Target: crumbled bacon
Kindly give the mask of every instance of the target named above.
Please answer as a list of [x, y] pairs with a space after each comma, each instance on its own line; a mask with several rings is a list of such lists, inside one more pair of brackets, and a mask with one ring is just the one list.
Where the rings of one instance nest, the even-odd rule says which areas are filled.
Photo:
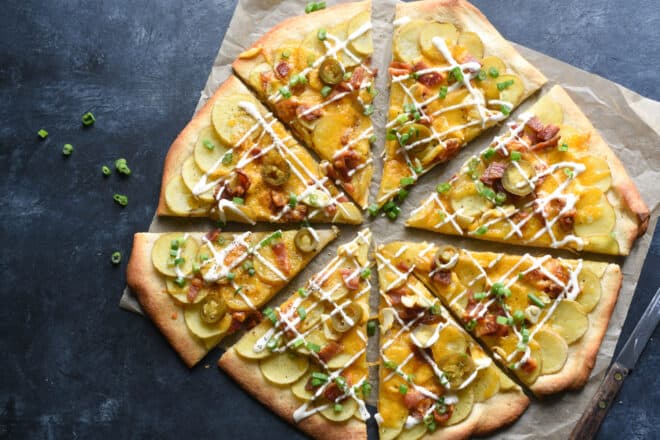
[[283, 78], [287, 77], [291, 69], [290, 68], [289, 64], [287, 62], [281, 61], [283, 62], [278, 63], [275, 69], [276, 72], [279, 77], [279, 78], [283, 79]]
[[343, 180], [350, 180], [349, 172], [359, 166], [362, 160], [360, 156], [357, 152], [350, 148], [343, 151], [333, 159], [333, 166], [335, 170], [342, 179]]
[[271, 246], [276, 257], [276, 262], [279, 268], [283, 271], [285, 275], [288, 275], [291, 269], [287, 251], [286, 246], [283, 242], [279, 242]]
[[350, 85], [356, 90], [360, 88], [363, 81], [366, 76], [366, 71], [363, 67], [359, 66], [353, 70], [352, 75], [350, 79]]
[[247, 313], [245, 312], [240, 312], [236, 311], [231, 313], [231, 316], [232, 320], [230, 326], [227, 333], [231, 334], [237, 331], [241, 328], [242, 324], [246, 319], [247, 317]]
[[218, 239], [222, 230], [218, 228], [215, 229], [211, 231], [206, 234], [206, 237], [209, 241], [214, 242]]
[[537, 139], [543, 141], [547, 141], [553, 138], [558, 134], [560, 130], [558, 126], [552, 124], [548, 124], [536, 133]]
[[544, 128], [543, 124], [538, 117], [534, 116], [526, 122], [526, 126], [530, 128], [534, 133], [538, 133], [540, 131]]
[[387, 291], [387, 294], [390, 298], [390, 302], [395, 306], [401, 303], [401, 297], [408, 295], [413, 292], [406, 286], [402, 286], [400, 287], [394, 288]]
[[521, 369], [528, 373], [532, 373], [536, 368], [537, 364], [536, 360], [530, 357], [523, 363], [520, 366]]
[[545, 141], [538, 143], [534, 144], [531, 148], [533, 151], [537, 151], [542, 150], [548, 148], [552, 148], [556, 147], [560, 138], [560, 134], [556, 134], [555, 136]]
[[409, 411], [410, 415], [418, 419], [423, 418], [433, 404], [433, 400], [425, 396], [420, 392], [416, 390], [409, 390], [403, 397], [403, 401], [404, 405]]
[[[426, 86], [431, 87], [435, 86], [441, 83], [445, 78], [440, 72], [429, 72], [418, 76], [417, 81]], [[414, 65], [413, 69], [415, 72], [422, 71], [429, 68], [425, 63], [420, 61]]]
[[403, 272], [408, 272], [410, 269], [409, 265], [406, 263], [402, 261], [396, 263], [395, 267], [399, 270]]
[[321, 360], [326, 363], [334, 357], [344, 349], [343, 345], [340, 344], [334, 341], [331, 341], [326, 345], [319, 351], [318, 355]]
[[338, 398], [344, 394], [344, 393], [341, 389], [335, 382], [332, 382], [328, 384], [323, 393], [323, 395], [327, 400], [331, 402], [335, 402]]
[[491, 186], [497, 181], [503, 177], [507, 164], [503, 162], [492, 161], [488, 166], [479, 179], [485, 184]]
[[460, 149], [461, 143], [462, 142], [455, 138], [450, 138], [445, 141], [445, 149], [441, 155], [437, 158], [433, 160], [443, 162], [453, 157]]
[[189, 288], [187, 293], [187, 297], [190, 302], [194, 302], [194, 301], [199, 293], [203, 285], [203, 283], [202, 279], [198, 277], [194, 277], [191, 281], [191, 284]]
[[[251, 184], [251, 181], [248, 175], [241, 170], [237, 169], [234, 171], [235, 175], [229, 180], [225, 182], [224, 188], [225, 188], [222, 194], [222, 198], [230, 200], [235, 197], [239, 197], [244, 198]], [[221, 183], [216, 190], [216, 194], [218, 190], [224, 186]], [[217, 193], [216, 196], [217, 199]]]
[[346, 268], [342, 268], [340, 271], [341, 276], [344, 283], [349, 290], [355, 290], [359, 288], [359, 277], [354, 269]]
[[337, 202], [340, 203], [344, 203], [349, 201], [349, 199], [345, 196], [342, 194], [337, 198]]
[[273, 72], [269, 70], [270, 71], [261, 72], [260, 75], [261, 87], [262, 91], [264, 91], [268, 90], [268, 85], [273, 81], [274, 77]]
[[553, 199], [545, 205], [544, 210], [545, 217], [551, 220], [557, 217], [557, 222], [564, 232], [570, 232], [573, 230], [573, 226], [576, 213], [576, 209], [572, 209], [564, 211], [566, 204], [565, 200], [561, 199]]
[[300, 203], [295, 206], [297, 207], [287, 211], [283, 216], [283, 220], [289, 222], [299, 222], [305, 219], [308, 209], [306, 205]]
[[576, 209], [572, 209], [567, 211], [562, 214], [558, 221], [560, 227], [563, 231], [568, 233], [573, 231], [574, 224], [576, 213]]
[[451, 417], [453, 413], [454, 407], [454, 405], [444, 405], [445, 411], [444, 413], [439, 413], [438, 409], [434, 409], [433, 414], [434, 420], [438, 423], [444, 423], [448, 421]]
[[549, 260], [544, 267], [545, 271], [552, 275], [552, 277], [558, 280], [562, 284], [558, 284], [545, 274], [543, 270], [538, 269], [528, 272], [524, 275], [525, 280], [539, 290], [543, 291], [553, 298], [555, 298], [564, 291], [564, 287], [567, 283], [570, 275], [568, 269], [556, 260]]
[[290, 122], [297, 117], [297, 110], [300, 104], [295, 96], [294, 98], [284, 99], [280, 100], [275, 103], [275, 107], [278, 115], [284, 122]]
[[525, 141], [528, 142], [532, 150], [541, 150], [550, 147], [556, 146], [560, 137], [559, 134], [559, 127], [553, 124], [544, 125], [537, 117], [533, 117], [526, 123], [526, 127], [530, 130], [526, 130], [524, 136]]
[[296, 107], [296, 113], [297, 117], [306, 121], [310, 122], [320, 118], [323, 114], [323, 110], [321, 108], [317, 108], [310, 112], [307, 111], [312, 107], [305, 104], [301, 104]]
[[271, 207], [275, 209], [272, 210], [276, 212], [278, 211], [286, 205], [287, 201], [285, 196], [282, 192], [274, 190], [271, 190], [270, 193], [271, 203]]
[[253, 328], [260, 323], [263, 319], [263, 314], [259, 311], [255, 311], [251, 313], [250, 314], [245, 321], [245, 325], [247, 329], [251, 329]]
[[329, 216], [334, 216], [337, 210], [337, 205], [333, 203], [328, 205], [324, 208], [324, 212]]
[[257, 147], [252, 147], [249, 152], [253, 157], [256, 156], [260, 155], [261, 151], [261, 149]]
[[438, 270], [432, 275], [431, 280], [443, 286], [449, 286], [451, 283], [451, 271], [449, 270]]
[[509, 331], [509, 326], [500, 324], [496, 320], [498, 315], [488, 312], [484, 317], [477, 319], [477, 325], [475, 329], [476, 335], [479, 337], [487, 335], [491, 335], [504, 336], [508, 335]]
[[412, 66], [409, 64], [395, 61], [390, 64], [389, 71], [390, 75], [393, 77], [411, 74], [412, 70]]

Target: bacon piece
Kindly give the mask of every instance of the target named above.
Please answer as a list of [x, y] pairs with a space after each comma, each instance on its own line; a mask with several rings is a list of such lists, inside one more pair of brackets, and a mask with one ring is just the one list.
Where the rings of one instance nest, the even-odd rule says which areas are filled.
[[500, 324], [496, 322], [497, 316], [494, 314], [489, 312], [484, 317], [477, 319], [476, 334], [479, 337], [489, 335], [506, 336], [509, 332], [509, 326]]
[[537, 364], [536, 360], [530, 357], [524, 363], [520, 365], [520, 368], [526, 372], [529, 373], [533, 372], [536, 368]]
[[283, 220], [289, 222], [299, 222], [305, 219], [308, 209], [306, 205], [299, 203], [296, 207], [286, 212], [283, 216]]
[[247, 312], [240, 312], [236, 311], [231, 313], [232, 320], [230, 326], [228, 330], [228, 334], [231, 334], [235, 332], [241, 328], [242, 323], [246, 320], [247, 316]]
[[543, 141], [547, 141], [553, 138], [558, 134], [560, 130], [558, 126], [552, 124], [548, 124], [536, 133], [537, 139]]
[[390, 298], [390, 300], [393, 305], [397, 305], [401, 303], [401, 297], [408, 295], [413, 292], [406, 286], [402, 286], [395, 288], [391, 289], [386, 293]]
[[350, 148], [343, 151], [333, 159], [333, 165], [334, 169], [342, 180], [350, 180], [349, 172], [359, 166], [362, 160], [360, 156], [357, 152]]
[[334, 216], [337, 210], [337, 205], [333, 203], [329, 205], [324, 208], [324, 212], [329, 216]]
[[[244, 198], [251, 184], [251, 181], [248, 175], [241, 170], [237, 169], [233, 171], [235, 172], [235, 177], [230, 180], [225, 182], [226, 184], [224, 185], [225, 189], [222, 195], [222, 198], [230, 200], [235, 197], [239, 197]], [[219, 185], [218, 188], [222, 188], [223, 185]], [[220, 189], [216, 189], [216, 192]]]
[[342, 203], [349, 202], [349, 199], [345, 196], [342, 194], [336, 199], [338, 203]]
[[194, 301], [199, 293], [203, 285], [203, 283], [202, 279], [198, 277], [194, 277], [191, 281], [191, 284], [188, 290], [187, 297], [190, 302], [194, 302]]
[[353, 70], [352, 75], [350, 79], [350, 84], [354, 90], [356, 90], [360, 88], [363, 81], [366, 76], [366, 71], [363, 67], [359, 66]]
[[278, 116], [285, 122], [290, 122], [297, 117], [297, 110], [300, 104], [296, 98], [290, 98], [288, 99], [283, 99], [276, 102], [275, 105]]
[[[417, 81], [425, 85], [425, 86], [432, 87], [442, 82], [446, 78], [439, 72], [430, 72], [423, 74], [417, 78]], [[428, 67], [425, 63], [420, 61], [414, 65], [413, 70], [416, 72], [428, 69]]]
[[263, 319], [263, 314], [259, 311], [255, 311], [251, 313], [250, 313], [246, 320], [245, 319], [245, 324], [247, 329], [251, 329], [258, 325]]
[[289, 64], [286, 62], [282, 61], [275, 67], [275, 71], [279, 78], [283, 79], [283, 78], [287, 77], [291, 69], [290, 68]]
[[326, 363], [344, 349], [343, 345], [338, 343], [334, 341], [330, 341], [329, 343], [322, 348], [318, 354], [319, 358], [325, 363]]
[[446, 148], [442, 154], [437, 157], [434, 161], [443, 162], [453, 157], [459, 151], [462, 144], [458, 139], [454, 138], [450, 138], [444, 141]]
[[409, 75], [412, 71], [412, 66], [409, 64], [395, 61], [390, 64], [389, 71], [390, 75], [393, 77], [405, 75]]
[[408, 272], [410, 269], [409, 265], [406, 263], [402, 261], [398, 262], [397, 262], [395, 266], [399, 271], [404, 272]]
[[341, 276], [344, 283], [349, 290], [355, 290], [359, 288], [359, 276], [356, 274], [354, 269], [346, 268], [342, 268], [340, 271]]
[[410, 390], [403, 396], [403, 400], [404, 406], [408, 409], [411, 416], [419, 419], [423, 418], [426, 413], [430, 409], [433, 404], [433, 400], [425, 396], [420, 392], [416, 390]]
[[218, 239], [222, 230], [218, 228], [215, 229], [211, 231], [206, 234], [206, 237], [209, 241], [214, 242]]
[[437, 410], [439, 409], [434, 409], [433, 414], [434, 420], [438, 423], [444, 423], [448, 421], [451, 417], [453, 413], [454, 407], [454, 405], [445, 405], [445, 413], [441, 413]]
[[277, 264], [282, 271], [283, 271], [285, 275], [288, 275], [291, 269], [287, 251], [286, 246], [283, 242], [279, 242], [271, 246], [275, 254]]
[[526, 126], [530, 128], [535, 134], [539, 132], [544, 128], [543, 124], [538, 117], [534, 116], [526, 122]]
[[269, 70], [270, 71], [261, 72], [260, 75], [261, 87], [262, 91], [264, 91], [268, 90], [268, 85], [273, 81], [274, 77], [274, 76], [273, 72]]
[[321, 108], [317, 108], [310, 112], [306, 113], [312, 107], [305, 104], [301, 104], [296, 107], [296, 113], [297, 117], [306, 121], [310, 122], [318, 119], [323, 116], [323, 111]]
[[507, 165], [503, 162], [497, 162], [493, 161], [495, 162], [491, 162], [481, 176], [480, 179], [484, 184], [491, 186], [497, 181], [502, 178]]
[[273, 211], [278, 211], [286, 205], [287, 201], [285, 195], [281, 192], [275, 190], [271, 190], [270, 193], [271, 203], [271, 207]]
[[324, 391], [323, 394], [324, 397], [331, 402], [335, 402], [338, 398], [344, 394], [344, 393], [341, 389], [335, 382], [330, 382], [327, 386]]
[[249, 151], [250, 155], [254, 156], [258, 156], [260, 154], [262, 150], [261, 149], [257, 147], [254, 147]]
[[562, 214], [558, 221], [560, 227], [563, 231], [568, 233], [573, 231], [576, 213], [576, 209], [572, 209]]
[[550, 139], [546, 141], [534, 144], [531, 148], [532, 151], [537, 151], [542, 150], [548, 148], [552, 148], [556, 147], [560, 138], [560, 134], [556, 134], [555, 136]]
[[562, 284], [558, 284], [549, 277], [540, 269], [536, 269], [532, 271], [528, 272], [524, 275], [525, 280], [539, 290], [543, 291], [553, 298], [555, 298], [564, 291], [564, 287], [567, 283], [570, 275], [568, 270], [556, 260], [549, 260], [544, 269], [550, 274]]
[[451, 271], [449, 270], [438, 270], [432, 275], [431, 280], [443, 286], [449, 286], [451, 283]]

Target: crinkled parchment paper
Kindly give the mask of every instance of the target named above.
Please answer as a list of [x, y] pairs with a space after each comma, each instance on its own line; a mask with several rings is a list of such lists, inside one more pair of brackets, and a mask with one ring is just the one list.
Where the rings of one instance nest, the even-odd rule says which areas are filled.
[[[659, 211], [660, 192], [654, 187], [660, 179], [660, 103], [643, 97], [617, 84], [521, 46], [515, 47], [551, 80], [540, 93], [549, 90], [553, 84], [561, 84], [586, 114], [624, 164], [652, 212], [651, 232]], [[623, 267], [624, 283], [589, 382], [581, 392], [567, 392], [543, 401], [534, 400], [524, 415], [514, 425], [496, 434], [497, 438], [518, 439], [565, 438], [586, 407], [611, 360], [651, 239], [648, 233], [638, 240], [630, 255], [624, 259], [585, 254], [584, 258], [616, 262]], [[404, 228], [403, 223], [408, 215], [435, 186], [438, 182], [447, 180], [466, 158], [483, 149], [492, 138], [503, 131], [504, 127], [494, 127], [473, 142], [448, 164], [439, 166], [422, 178], [403, 205], [401, 217], [394, 223], [382, 216], [363, 225], [372, 229], [376, 243], [394, 240], [424, 240], [449, 243], [469, 249], [542, 254], [542, 250], [483, 242]], [[306, 1], [240, 0], [197, 106], [197, 110], [213, 92], [231, 73], [230, 65], [237, 55], [270, 28], [284, 19], [303, 12]], [[373, 63], [379, 69], [377, 107], [374, 121], [378, 142], [374, 152], [379, 164], [382, 148], [387, 99], [387, 66], [390, 60], [390, 42], [395, 0], [376, 0], [373, 10], [375, 55]], [[359, 227], [343, 225], [341, 235], [271, 302], [277, 305], [328, 262], [339, 244], [350, 240]], [[172, 230], [209, 230], [213, 225], [207, 221], [194, 221], [183, 219], [154, 218], [149, 230], [154, 232]], [[126, 288], [120, 302], [121, 307], [141, 314], [139, 305], [130, 291]], [[372, 200], [377, 192], [382, 167], [377, 166], [371, 189]], [[370, 338], [370, 360], [377, 359], [377, 338]], [[377, 281], [373, 276], [372, 306], [374, 311], [378, 300]], [[514, 118], [537, 99], [538, 94], [532, 97], [513, 114]], [[554, 256], [575, 257], [567, 252], [553, 251]], [[241, 231], [245, 226], [232, 224], [227, 230]], [[259, 225], [260, 231], [277, 229], [272, 225]], [[234, 337], [223, 340], [224, 347], [234, 341]], [[372, 393], [371, 403], [375, 404], [376, 393]], [[216, 351], [209, 356], [215, 360]]]

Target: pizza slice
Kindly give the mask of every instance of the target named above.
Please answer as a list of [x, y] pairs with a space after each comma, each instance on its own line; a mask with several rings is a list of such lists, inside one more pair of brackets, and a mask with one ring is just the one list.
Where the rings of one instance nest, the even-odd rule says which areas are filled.
[[[396, 260], [407, 253], [407, 243], [393, 243], [379, 247], [376, 254], [381, 298], [379, 309], [380, 333], [380, 355], [381, 359], [378, 408], [380, 440], [429, 438], [460, 439], [489, 433], [516, 421], [529, 405], [529, 399], [518, 385], [507, 377], [475, 340], [456, 322], [441, 303], [413, 274], [414, 266], [402, 265]], [[422, 256], [429, 251], [426, 247], [420, 250]]]
[[364, 229], [352, 241], [339, 247], [336, 257], [323, 269], [279, 307], [264, 311], [265, 319], [225, 352], [219, 361], [219, 366], [231, 376], [248, 392], [281, 417], [315, 439], [367, 438], [365, 420], [370, 417], [364, 403], [370, 391], [366, 357], [367, 335], [366, 325], [369, 313], [370, 273], [368, 254], [371, 238], [370, 230]]
[[399, 211], [392, 199], [396, 197], [400, 202], [407, 194], [407, 188], [415, 183], [419, 177], [437, 164], [449, 160], [467, 143], [486, 129], [507, 118], [510, 112], [545, 83], [547, 79], [523, 58], [498, 32], [481, 12], [465, 0], [428, 0], [397, 4], [391, 63], [389, 70], [391, 81], [383, 177], [381, 181], [377, 202], [387, 213]]
[[260, 221], [277, 223], [309, 221], [313, 222], [362, 223], [361, 211], [339, 191], [306, 149], [299, 145], [285, 129], [236, 77], [232, 76], [220, 87], [175, 140], [166, 158], [157, 215], [185, 217], [211, 217], [222, 222], [233, 221], [253, 224]]
[[515, 122], [511, 122], [505, 134], [495, 138], [489, 147], [469, 160], [449, 182], [439, 184], [434, 192], [412, 213], [406, 225], [444, 233], [518, 244], [557, 248], [565, 248], [617, 255], [627, 255], [637, 237], [646, 230], [650, 214], [633, 182], [615, 155], [577, 106], [560, 86], [555, 86]]
[[373, 100], [376, 94], [375, 83], [376, 72], [369, 65], [373, 49], [370, 18], [371, 6], [370, 0], [356, 3], [345, 3], [305, 15], [285, 20], [265, 34], [233, 63], [234, 70], [296, 135], [309, 148], [318, 154], [329, 175], [339, 185], [363, 208], [367, 207], [369, 186], [373, 172], [372, 158], [370, 148], [374, 134], [370, 118], [374, 110]]
[[209, 233], [139, 233], [135, 235], [132, 253], [127, 270], [127, 283], [136, 295], [144, 310], [189, 367], [194, 365], [225, 336], [239, 329], [243, 323], [248, 327], [261, 317], [259, 309], [293, 278], [330, 242], [339, 234], [337, 229], [315, 229], [304, 227], [298, 230], [278, 231], [272, 233], [252, 232], [229, 233], [216, 230]]
[[617, 299], [622, 280], [622, 274], [619, 265], [581, 260], [555, 259], [548, 255], [537, 257], [526, 254], [521, 256], [486, 252], [470, 252], [446, 245], [438, 246], [426, 243], [393, 243], [384, 246], [397, 267], [411, 271], [461, 320], [463, 325], [491, 351], [496, 359], [537, 395], [543, 396], [569, 389], [578, 389], [584, 386], [595, 363], [599, 348]]

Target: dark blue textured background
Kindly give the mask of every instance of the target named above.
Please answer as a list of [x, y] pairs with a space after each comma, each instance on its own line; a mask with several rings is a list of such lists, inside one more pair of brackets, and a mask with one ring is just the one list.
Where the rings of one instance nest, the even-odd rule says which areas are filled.
[[[150, 322], [118, 309], [117, 303], [133, 233], [146, 229], [156, 206], [162, 163], [168, 146], [191, 116], [236, 2], [213, 0], [115, 0], [111, 1], [53, 0], [3, 0], [0, 11], [0, 303], [0, 438], [301, 438], [300, 434], [248, 397], [214, 367], [219, 353], [214, 352], [199, 366], [189, 373]], [[660, 16], [656, 1], [555, 0], [543, 2], [482, 0], [475, 2], [507, 38], [620, 83], [651, 98], [660, 99], [660, 46], [657, 42]], [[600, 439], [657, 438], [660, 413], [658, 368], [660, 355], [656, 332], [636, 370], [627, 380], [601, 431]], [[134, 173], [128, 178], [101, 176], [100, 167], [119, 157], [126, 157]], [[627, 336], [649, 299], [650, 289], [634, 300], [622, 335]], [[98, 123], [89, 129], [80, 128], [80, 115], [89, 109], [95, 113]], [[123, 209], [111, 202], [114, 191], [129, 195], [129, 206]], [[126, 258], [118, 268], [108, 262], [113, 250], [121, 250]], [[67, 160], [60, 155], [63, 143], [73, 143], [76, 152]], [[51, 132], [47, 141], [38, 140], [35, 132], [41, 127]], [[647, 285], [660, 285], [660, 274], [655, 270]], [[651, 251], [660, 254], [657, 243]]]

